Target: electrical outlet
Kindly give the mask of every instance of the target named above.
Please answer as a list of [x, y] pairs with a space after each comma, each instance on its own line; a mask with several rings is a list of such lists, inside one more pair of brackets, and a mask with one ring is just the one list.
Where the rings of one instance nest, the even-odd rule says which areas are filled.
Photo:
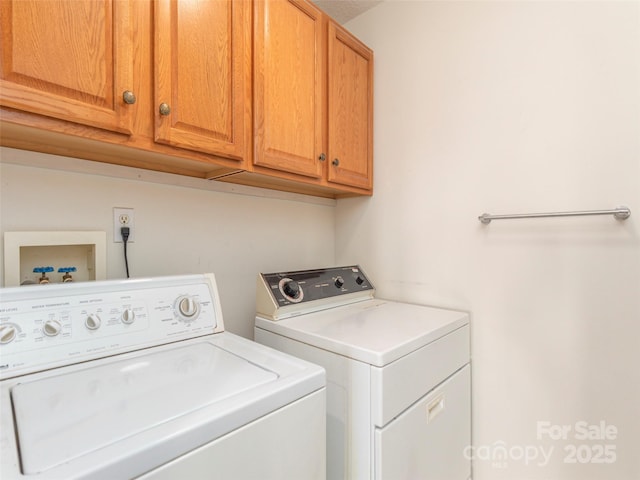
[[134, 208], [122, 208], [114, 207], [113, 210], [114, 234], [114, 242], [119, 243], [123, 242], [121, 231], [121, 227], [129, 227], [130, 231], [129, 234], [128, 243], [135, 241], [134, 216]]

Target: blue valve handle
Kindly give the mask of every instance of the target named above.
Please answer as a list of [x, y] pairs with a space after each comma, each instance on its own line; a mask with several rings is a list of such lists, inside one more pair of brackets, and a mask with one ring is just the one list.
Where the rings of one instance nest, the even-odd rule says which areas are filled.
[[53, 272], [54, 270], [54, 268], [50, 266], [46, 266], [48, 267], [35, 267], [33, 270], [34, 273], [46, 273]]
[[58, 269], [58, 273], [65, 273], [76, 272], [78, 268], [74, 267], [61, 267]]

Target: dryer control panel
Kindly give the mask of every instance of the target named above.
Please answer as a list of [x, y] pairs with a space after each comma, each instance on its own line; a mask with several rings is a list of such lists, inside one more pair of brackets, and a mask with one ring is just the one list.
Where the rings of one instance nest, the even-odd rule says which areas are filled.
[[257, 313], [272, 319], [284, 318], [332, 306], [342, 305], [373, 297], [375, 288], [359, 266], [348, 266], [286, 272], [259, 274], [257, 292]]

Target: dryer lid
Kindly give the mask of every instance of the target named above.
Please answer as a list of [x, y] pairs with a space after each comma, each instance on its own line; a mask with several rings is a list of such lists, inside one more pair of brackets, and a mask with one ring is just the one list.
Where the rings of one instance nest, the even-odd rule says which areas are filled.
[[11, 391], [23, 470], [25, 474], [39, 473], [205, 407], [277, 379], [278, 375], [210, 343], [202, 342], [182, 347], [176, 347], [160, 352], [131, 356], [126, 359], [104, 362], [97, 366], [75, 369], [68, 373], [63, 373], [16, 385]]

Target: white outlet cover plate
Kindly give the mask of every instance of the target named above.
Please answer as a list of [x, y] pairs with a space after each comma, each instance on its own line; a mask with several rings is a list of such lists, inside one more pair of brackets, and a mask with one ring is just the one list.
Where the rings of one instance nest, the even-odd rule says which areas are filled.
[[134, 208], [128, 208], [114, 207], [113, 210], [113, 241], [116, 243], [121, 243], [123, 242], [120, 230], [120, 228], [125, 225], [120, 224], [120, 219], [121, 215], [127, 215], [129, 219], [128, 225], [130, 229], [130, 235], [128, 241], [130, 243], [135, 241], [135, 223]]

